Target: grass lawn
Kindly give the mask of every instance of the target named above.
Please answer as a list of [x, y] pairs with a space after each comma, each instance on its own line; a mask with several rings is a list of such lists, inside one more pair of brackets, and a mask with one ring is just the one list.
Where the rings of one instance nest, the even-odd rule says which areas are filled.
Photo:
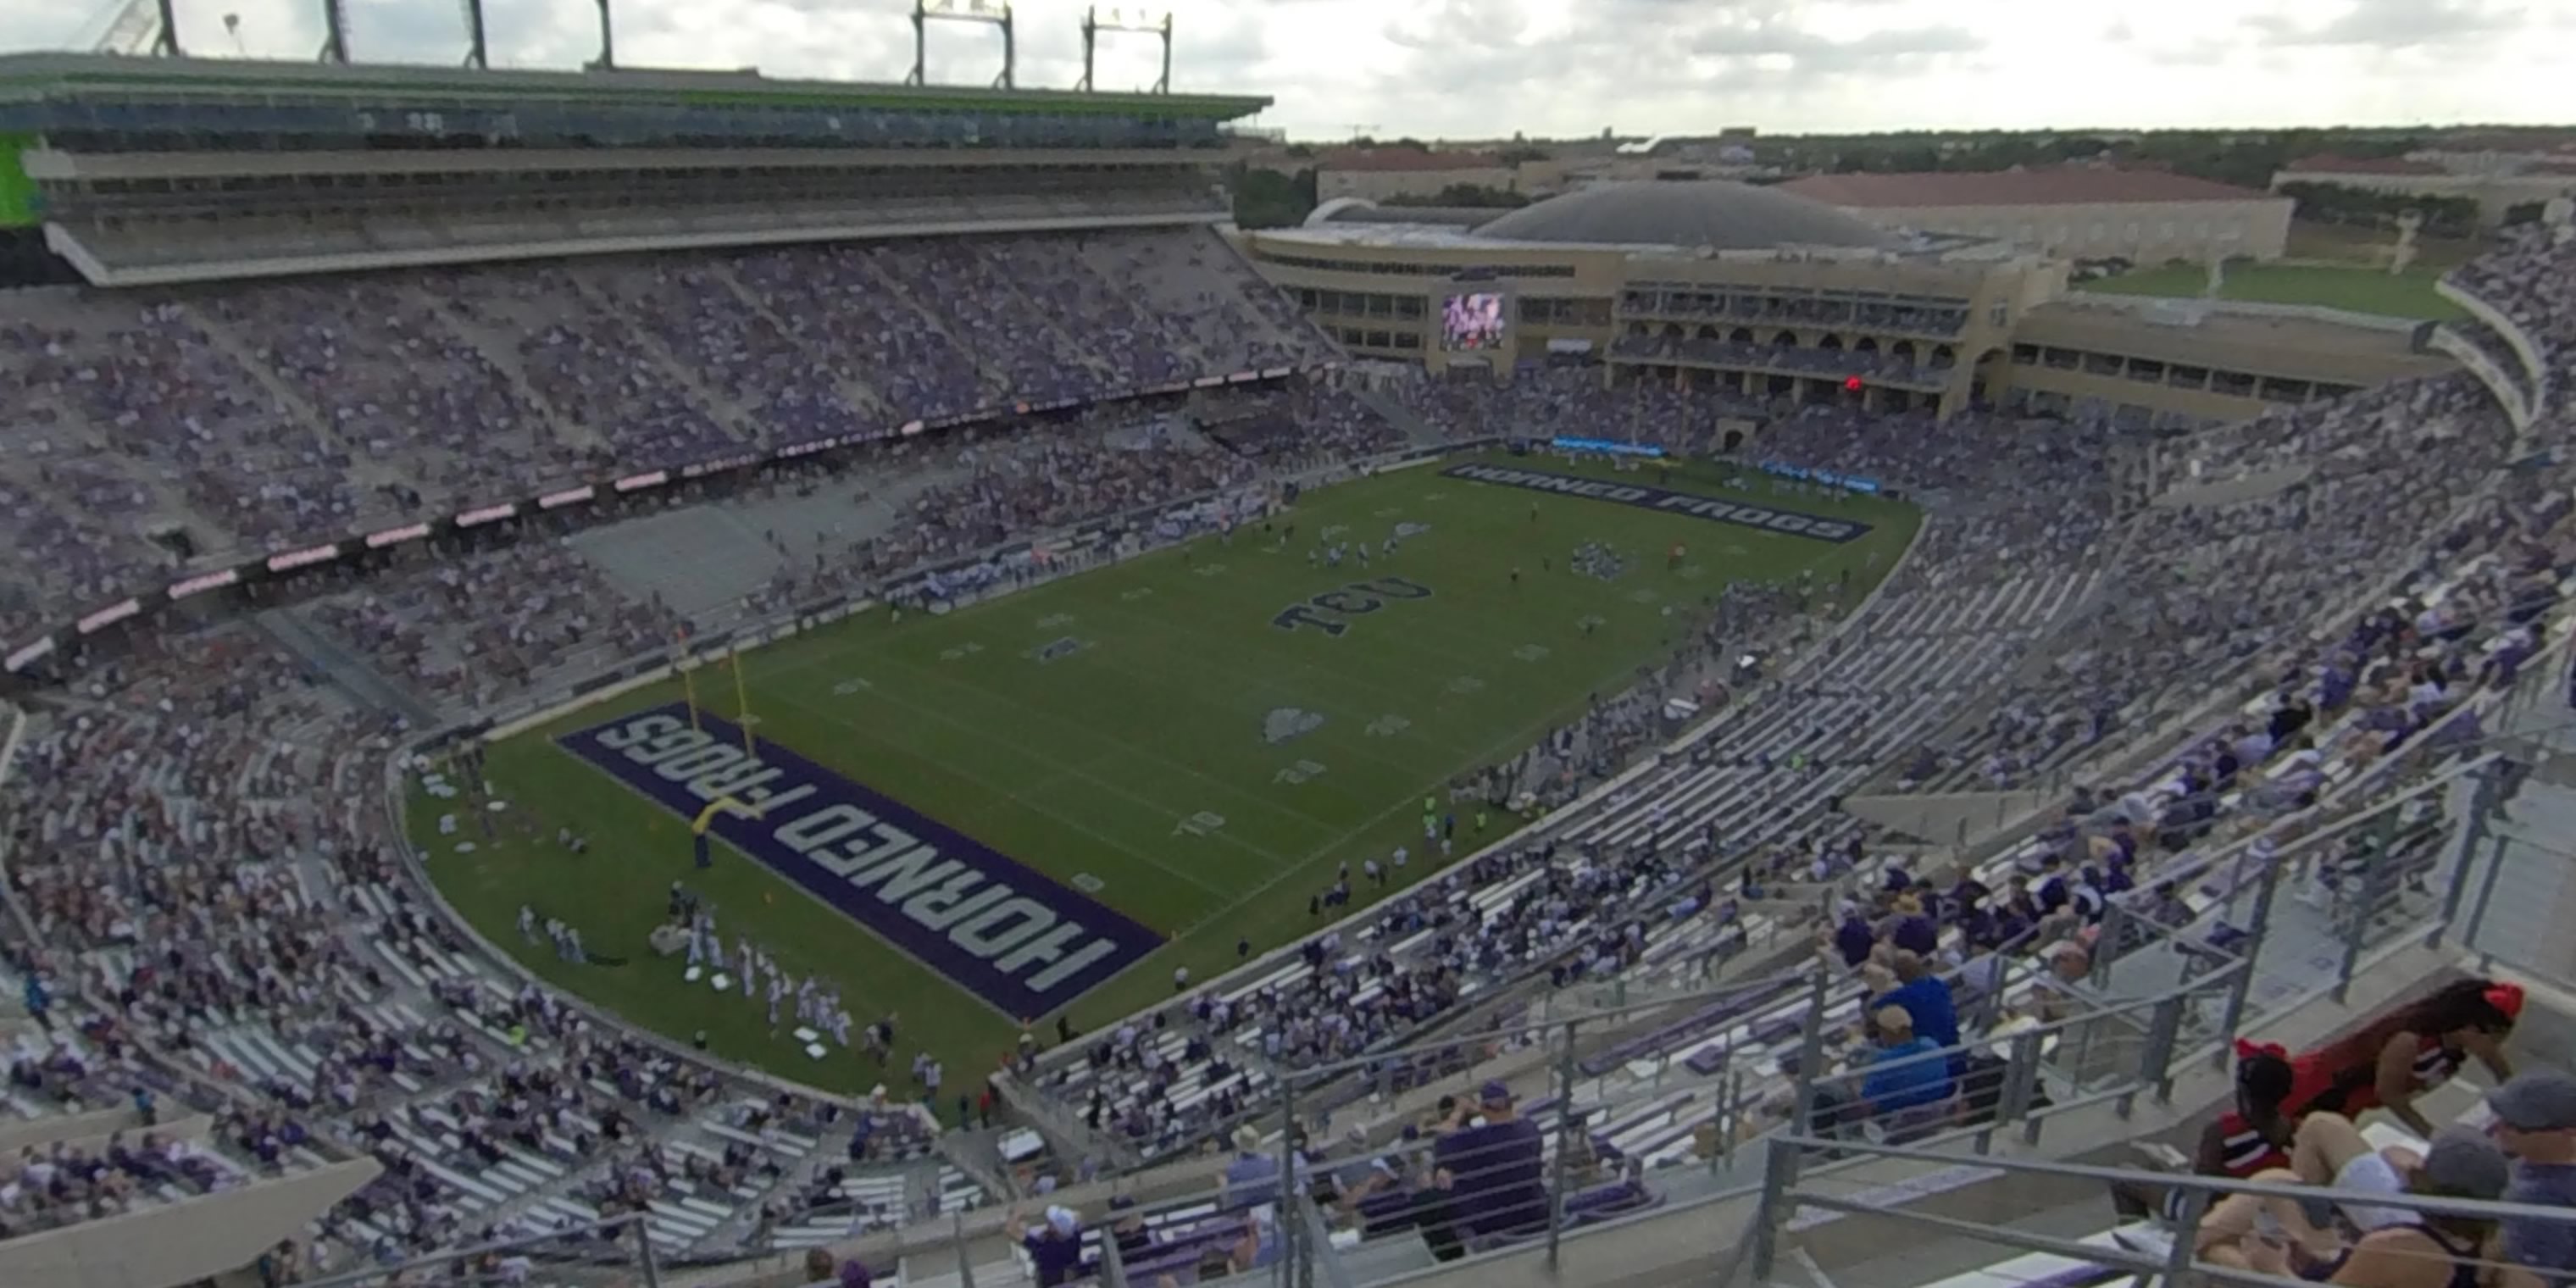
[[[2433, 290], [2442, 270], [2418, 264], [2397, 275], [2369, 268], [2257, 264], [2229, 268], [2222, 286], [2222, 298], [2253, 302], [2323, 306], [2364, 313], [2433, 320], [2464, 318], [2465, 313]], [[2077, 285], [2079, 290], [2186, 298], [2200, 297], [2207, 281], [2204, 266], [2148, 268]]]
[[[1437, 869], [1421, 837], [1421, 802], [1460, 772], [1509, 757], [1664, 655], [1729, 580], [1852, 576], [1851, 605], [1911, 540], [1917, 516], [1895, 501], [1730, 493], [1714, 466], [1674, 469], [1671, 489], [1875, 525], [1842, 545], [1630, 505], [1449, 478], [1433, 465], [1308, 493], [1288, 516], [1298, 535], [1283, 551], [1261, 530], [1197, 541], [942, 615], [871, 613], [761, 649], [744, 660], [744, 686], [757, 735], [966, 835], [1167, 937], [1152, 955], [1070, 1003], [1073, 1022], [1087, 1029], [1168, 995], [1177, 964], [1206, 980], [1235, 964], [1238, 938], [1267, 950], [1313, 927], [1307, 903], [1347, 860], [1360, 904], [1385, 896], [1357, 880], [1361, 862], [1409, 845], [1413, 881]], [[1013, 1019], [743, 851], [719, 843], [711, 870], [694, 869], [686, 819], [556, 744], [556, 736], [681, 699], [677, 682], [644, 689], [493, 746], [486, 761], [505, 821], [491, 840], [470, 824], [442, 836], [438, 816], [467, 806], [413, 790], [409, 826], [442, 890], [481, 931], [540, 974], [642, 1024], [683, 1039], [703, 1028], [717, 1052], [818, 1085], [859, 1091], [882, 1077], [873, 1065], [836, 1049], [817, 1061], [770, 1027], [764, 1001], [683, 982], [681, 962], [646, 947], [675, 879], [712, 900], [727, 949], [747, 934], [794, 973], [826, 976], [858, 1024], [898, 1011], [897, 1074], [920, 1048], [945, 1062], [952, 1098], [1014, 1040]], [[1281, 612], [1355, 581], [1393, 575], [1432, 592], [1339, 617], [1344, 633], [1274, 625]], [[523, 940], [513, 924], [522, 902], [580, 927], [587, 951], [625, 961], [576, 967]], [[1310, 566], [1306, 552], [1326, 533], [1375, 545], [1400, 523], [1428, 525], [1370, 568]], [[738, 716], [731, 671], [699, 670], [695, 692], [707, 712]], [[1609, 579], [1568, 570], [1568, 556], [1586, 542], [1606, 542], [1626, 558]], [[1462, 857], [1516, 824], [1498, 815], [1480, 837], [1461, 808], [1456, 853]], [[1607, 466], [1493, 457], [1492, 462], [1612, 479]], [[559, 825], [587, 835], [589, 852], [574, 856], [551, 842]], [[1680, 568], [1666, 567], [1673, 543], [1688, 547]], [[1652, 469], [1615, 478], [1652, 485]]]
[[[2290, 259], [2342, 261], [2362, 266], [2384, 266], [2397, 237], [2393, 230], [2364, 226], [2295, 220], [2291, 225], [2286, 253]], [[2415, 241], [2416, 265], [2441, 270], [2457, 266], [2485, 250], [2484, 238], [2448, 238], [2419, 234]]]

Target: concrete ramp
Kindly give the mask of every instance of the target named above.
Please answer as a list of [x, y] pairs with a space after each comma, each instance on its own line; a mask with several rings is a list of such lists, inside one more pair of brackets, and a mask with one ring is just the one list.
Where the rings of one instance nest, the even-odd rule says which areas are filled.
[[412, 692], [406, 684], [375, 669], [368, 661], [347, 649], [302, 616], [303, 610], [278, 608], [261, 611], [254, 620], [272, 638], [307, 661], [357, 701], [376, 710], [397, 714], [419, 729], [435, 728], [440, 722], [436, 710]]
[[2032, 790], [2017, 791], [1855, 795], [1843, 799], [1845, 813], [1931, 845], [1967, 846], [2016, 823], [2053, 801], [2053, 794]]
[[720, 606], [735, 602], [786, 568], [788, 558], [767, 541], [766, 532], [725, 507], [692, 507], [573, 536], [569, 543], [626, 594], [642, 601], [657, 595], [670, 609], [693, 619], [703, 619]]
[[568, 543], [622, 591], [641, 602], [657, 595], [669, 608], [701, 623], [727, 621], [735, 604], [785, 571], [808, 572], [818, 557], [829, 563], [848, 563], [852, 545], [883, 533], [924, 489], [956, 476], [954, 469], [911, 470], [871, 480], [872, 492], [844, 479], [756, 500], [672, 511], [577, 534]]
[[2152, 505], [2163, 508], [2212, 507], [2237, 504], [2270, 496], [2306, 481], [2315, 473], [2313, 464], [2302, 463], [2249, 473], [2218, 481], [2183, 483], [2170, 488], [2153, 500]]
[[1397, 401], [1374, 389], [1355, 389], [1356, 397], [1405, 434], [1411, 444], [1417, 446], [1438, 446], [1448, 441], [1437, 429]]

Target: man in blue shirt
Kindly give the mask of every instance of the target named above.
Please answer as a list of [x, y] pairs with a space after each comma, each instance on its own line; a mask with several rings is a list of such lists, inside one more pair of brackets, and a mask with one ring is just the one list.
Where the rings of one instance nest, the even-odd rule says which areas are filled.
[[1866, 1009], [1872, 1012], [1891, 1006], [1901, 1008], [1911, 1017], [1914, 1033], [1938, 1049], [1958, 1046], [1960, 1037], [1953, 996], [1949, 984], [1930, 973], [1921, 955], [1900, 949], [1891, 956], [1890, 967], [1899, 985], [1871, 1001]]
[[1915, 1033], [1912, 1018], [1902, 1006], [1887, 1006], [1872, 1015], [1878, 1045], [1863, 1079], [1864, 1114], [1883, 1123], [1891, 1141], [1916, 1133], [1952, 1095], [1954, 1082], [1948, 1062], [1937, 1057], [1938, 1046]]
[[1237, 1128], [1233, 1135], [1236, 1156], [1226, 1166], [1222, 1186], [1222, 1201], [1231, 1209], [1271, 1203], [1277, 1197], [1279, 1161], [1261, 1149], [1260, 1132], [1247, 1124]]
[[2493, 1115], [2492, 1131], [2498, 1145], [2513, 1159], [2511, 1178], [2503, 1201], [2565, 1208], [2565, 1219], [2505, 1218], [2501, 1223], [2503, 1257], [2536, 1273], [2553, 1288], [2576, 1283], [2576, 1079], [2552, 1071], [2520, 1073], [2489, 1094], [2486, 1102]]

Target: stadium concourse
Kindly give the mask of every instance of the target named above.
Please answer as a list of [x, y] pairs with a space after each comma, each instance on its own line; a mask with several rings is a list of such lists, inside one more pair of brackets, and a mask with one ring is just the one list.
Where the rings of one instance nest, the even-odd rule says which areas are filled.
[[[7, 735], [8, 901], [8, 1115], [82, 1114], [87, 1135], [0, 1161], [0, 1241], [328, 1173], [352, 1183], [269, 1267], [282, 1280], [541, 1235], [536, 1261], [469, 1258], [463, 1271], [523, 1280], [626, 1251], [572, 1232], [630, 1216], [662, 1254], [715, 1260], [826, 1245], [1005, 1200], [1154, 1188], [1178, 1155], [1225, 1155], [1225, 1189], [1164, 1210], [1058, 1208], [972, 1270], [976, 1282], [1063, 1282], [1100, 1260], [1184, 1282], [1272, 1264], [1285, 1240], [1279, 1156], [1346, 1199], [1340, 1240], [1390, 1266], [1516, 1246], [1550, 1223], [1598, 1224], [1709, 1193], [1708, 1143], [1793, 1128], [1905, 1142], [1997, 1110], [1964, 1081], [1980, 1044], [2082, 1020], [2083, 980], [2157, 959], [2230, 961], [2252, 931], [2231, 910], [2286, 821], [2337, 808], [2393, 824], [2309, 857], [2297, 893], [2345, 899], [2354, 870], [2428, 881], [2454, 819], [2440, 794], [2399, 795], [2462, 757], [2524, 664], [2565, 638], [2576, 245], [2531, 234], [2453, 279], [2487, 306], [2534, 414], [2520, 424], [2468, 374], [2415, 381], [2157, 447], [2141, 478], [2100, 428], [1966, 415], [1939, 425], [1811, 410], [1763, 440], [1780, 463], [1879, 472], [1932, 504], [1925, 533], [1871, 602], [1833, 630], [1751, 594], [1703, 642], [1770, 639], [1770, 677], [1668, 748], [1649, 714], [1733, 661], [1700, 654], [1547, 739], [1573, 772], [1542, 829], [1162, 1008], [1051, 1049], [1033, 1033], [999, 1077], [1054, 1146], [1015, 1172], [897, 1095], [854, 1103], [769, 1082], [621, 1028], [484, 955], [417, 887], [380, 785], [427, 725], [551, 691], [664, 640], [970, 556], [992, 542], [1422, 444], [1566, 430], [1703, 451], [1727, 405], [1560, 372], [1490, 388], [1290, 382], [1209, 395], [1192, 423], [1155, 404], [1078, 407], [1041, 437], [1004, 421], [865, 444], [741, 482], [679, 482], [498, 536], [428, 540], [260, 603], [286, 626], [187, 607], [60, 652]], [[17, 423], [0, 444], [12, 565], [0, 626], [14, 640], [235, 552], [279, 552], [503, 494], [837, 431], [1333, 359], [1330, 347], [1205, 231], [921, 241], [237, 286], [183, 300], [40, 292], [1, 297], [0, 359]], [[2073, 781], [2026, 841], [1937, 874], [1919, 845], [1835, 807], [1861, 788]], [[1716, 980], [1720, 999], [1616, 1027], [1557, 1097], [1519, 1095], [1504, 1071], [1557, 997], [1695, 989]], [[632, 595], [610, 571], [621, 530], [755, 507], [812, 521], [761, 535], [764, 557]], [[388, 704], [279, 645], [270, 628], [307, 632], [413, 702]], [[1813, 1057], [1851, 1069], [1789, 1101], [1741, 1092]], [[1890, 1084], [1848, 1023], [1924, 1075]], [[2232, 1037], [2182, 981], [2194, 1042]], [[1447, 1092], [1464, 1101], [1415, 1119], [1392, 1108]]]

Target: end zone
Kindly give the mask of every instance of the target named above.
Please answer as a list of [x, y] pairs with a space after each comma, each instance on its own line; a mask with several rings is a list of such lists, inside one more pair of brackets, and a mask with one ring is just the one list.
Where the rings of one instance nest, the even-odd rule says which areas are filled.
[[676, 703], [624, 716], [561, 736], [558, 745], [684, 819], [714, 812], [710, 831], [1016, 1022], [1059, 1009], [1162, 946], [1162, 935], [947, 826], [772, 742], [748, 754], [739, 726], [701, 711], [694, 728], [684, 706]]

